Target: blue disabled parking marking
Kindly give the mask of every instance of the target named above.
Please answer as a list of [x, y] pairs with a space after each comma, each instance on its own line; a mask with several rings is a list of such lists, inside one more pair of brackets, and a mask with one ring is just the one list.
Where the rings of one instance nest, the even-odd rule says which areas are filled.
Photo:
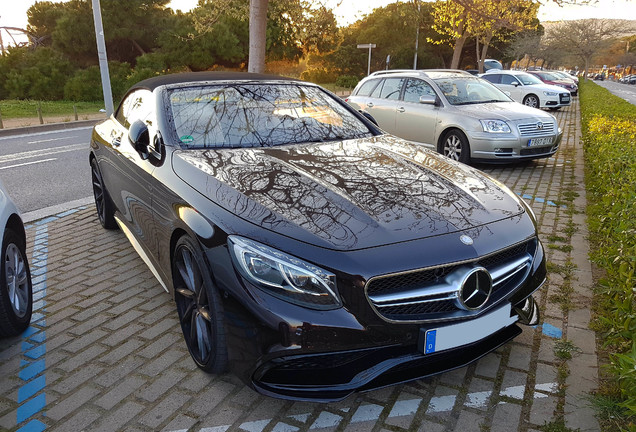
[[545, 322], [542, 326], [542, 333], [550, 337], [559, 339], [562, 338], [562, 330], [550, 324], [546, 323]]
[[566, 205], [562, 205], [558, 206], [557, 204], [550, 200], [546, 200], [545, 198], [539, 197], [535, 197], [531, 195], [527, 194], [523, 194], [517, 193], [517, 195], [521, 196], [521, 197], [530, 201], [534, 201], [540, 203], [547, 203], [548, 206], [567, 208], [567, 206]]
[[46, 351], [46, 325], [45, 314], [46, 278], [48, 259], [48, 222], [51, 217], [28, 227], [36, 229], [33, 252], [31, 259], [33, 294], [33, 312], [31, 324], [22, 335], [22, 350], [21, 369], [18, 375], [23, 384], [18, 390], [18, 406], [16, 416], [17, 426], [27, 422], [17, 430], [24, 432], [40, 432], [46, 429], [46, 424], [35, 418], [46, 406], [45, 388], [46, 384], [46, 363], [45, 359]]

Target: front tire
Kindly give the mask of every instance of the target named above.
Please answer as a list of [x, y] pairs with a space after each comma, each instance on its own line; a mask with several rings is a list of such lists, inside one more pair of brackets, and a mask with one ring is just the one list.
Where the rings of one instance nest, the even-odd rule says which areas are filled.
[[455, 129], [447, 132], [444, 136], [440, 144], [439, 152], [449, 158], [469, 165], [471, 159], [470, 152], [470, 146], [466, 137], [461, 131]]
[[114, 207], [104, 184], [102, 176], [95, 158], [91, 159], [91, 174], [95, 203], [98, 217], [101, 224], [105, 229], [114, 229], [118, 227], [114, 217]]
[[223, 373], [227, 367], [227, 349], [222, 305], [219, 293], [214, 286], [205, 260], [199, 248], [189, 237], [184, 235], [177, 243], [174, 250], [172, 267], [173, 283], [178, 314], [185, 341], [191, 356], [199, 368], [207, 372], [216, 373]]
[[28, 263], [22, 241], [18, 235], [10, 229], [6, 229], [3, 237], [1, 254], [2, 260], [0, 271], [0, 337], [6, 337], [18, 335], [28, 327], [31, 319], [33, 302], [32, 285]]
[[539, 108], [540, 104], [540, 102], [537, 96], [532, 94], [526, 96], [523, 100], [523, 104], [527, 106], [535, 108]]

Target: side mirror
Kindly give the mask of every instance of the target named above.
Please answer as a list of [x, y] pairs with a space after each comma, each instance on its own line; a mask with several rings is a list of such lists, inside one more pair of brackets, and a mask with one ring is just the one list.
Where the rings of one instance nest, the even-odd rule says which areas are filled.
[[420, 104], [433, 105], [435, 105], [437, 101], [437, 97], [436, 96], [428, 95], [422, 95], [424, 96], [420, 96], [419, 101]]
[[128, 136], [135, 149], [140, 155], [142, 159], [146, 160], [149, 156], [149, 149], [150, 141], [148, 129], [147, 125], [141, 120], [136, 120], [130, 127]]
[[512, 85], [516, 87], [518, 87], [519, 86], [519, 82], [513, 82]]

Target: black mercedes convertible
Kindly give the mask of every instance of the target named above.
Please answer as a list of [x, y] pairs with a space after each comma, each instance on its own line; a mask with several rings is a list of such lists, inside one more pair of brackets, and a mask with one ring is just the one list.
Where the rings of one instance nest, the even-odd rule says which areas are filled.
[[90, 162], [98, 217], [104, 228], [120, 228], [167, 292], [174, 298], [185, 341], [195, 363], [211, 374], [231, 370], [260, 393], [290, 399], [329, 401], [341, 399], [352, 393], [416, 379], [467, 365], [520, 334], [519, 324], [537, 324], [539, 312], [531, 294], [546, 281], [545, 253], [537, 236], [536, 219], [528, 206], [498, 181], [473, 168], [387, 134], [333, 94], [316, 85], [278, 76], [208, 72], [167, 75], [142, 81], [129, 90], [114, 115], [95, 126], [91, 139]]

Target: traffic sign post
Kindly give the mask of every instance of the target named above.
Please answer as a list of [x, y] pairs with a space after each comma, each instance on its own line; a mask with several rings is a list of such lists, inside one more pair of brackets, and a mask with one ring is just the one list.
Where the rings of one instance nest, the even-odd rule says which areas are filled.
[[371, 54], [371, 52], [372, 48], [376, 48], [376, 44], [359, 44], [358, 43], [357, 48], [363, 49], [367, 49], [367, 47], [369, 51], [368, 54], [368, 65], [367, 76], [370, 75]]

